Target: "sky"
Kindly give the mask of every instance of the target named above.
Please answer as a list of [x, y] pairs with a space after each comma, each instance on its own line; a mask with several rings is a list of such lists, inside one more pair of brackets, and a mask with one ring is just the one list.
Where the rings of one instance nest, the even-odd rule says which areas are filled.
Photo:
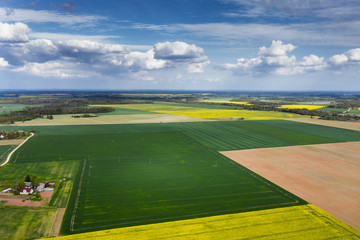
[[0, 89], [78, 89], [101, 90], [223, 90], [258, 91], [360, 91], [360, 1], [356, 0], [176, 0], [101, 0], [81, 0], [71, 1], [49, 0], [0, 0]]

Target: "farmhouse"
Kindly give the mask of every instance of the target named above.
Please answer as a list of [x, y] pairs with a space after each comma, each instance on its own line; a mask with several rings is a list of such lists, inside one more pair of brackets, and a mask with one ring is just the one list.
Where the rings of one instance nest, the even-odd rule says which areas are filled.
[[25, 195], [32, 194], [34, 192], [32, 188], [30, 187], [24, 187], [26, 188], [22, 188], [20, 191], [20, 194]]

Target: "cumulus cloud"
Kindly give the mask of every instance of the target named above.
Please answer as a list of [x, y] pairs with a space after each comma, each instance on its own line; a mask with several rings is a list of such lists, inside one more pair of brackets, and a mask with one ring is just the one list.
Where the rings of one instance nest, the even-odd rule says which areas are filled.
[[0, 22], [0, 42], [24, 42], [28, 41], [28, 35], [31, 31], [29, 27], [25, 24], [18, 22], [14, 24], [12, 24], [4, 23]]
[[5, 67], [7, 67], [9, 65], [7, 61], [3, 58], [0, 57], [0, 68]]
[[203, 49], [193, 44], [188, 44], [184, 42], [181, 42], [177, 41], [175, 42], [168, 42], [158, 43], [154, 45], [155, 57], [158, 59], [181, 61], [191, 60], [202, 57], [204, 53]]
[[79, 71], [79, 69], [73, 64], [67, 63], [63, 63], [51, 61], [51, 62], [40, 63], [32, 62], [27, 63], [23, 66], [14, 70], [14, 71], [19, 72], [24, 72], [43, 77], [67, 78], [76, 78], [74, 77], [81, 78], [87, 77], [90, 75], [86, 74], [86, 71]]
[[177, 41], [175, 42], [168, 42], [158, 43], [154, 45], [154, 56], [156, 59], [165, 60], [172, 64], [183, 63], [189, 63], [188, 70], [191, 73], [199, 73], [203, 72], [205, 67], [210, 63], [207, 56], [203, 54], [205, 53], [203, 49], [193, 44], [189, 44], [182, 42]]
[[267, 73], [268, 72], [273, 73], [277, 75], [291, 75], [300, 74], [311, 71], [318, 71], [324, 69], [325, 65], [324, 58], [312, 54], [308, 56], [304, 56], [301, 61], [297, 61], [294, 55], [288, 56], [296, 47], [291, 44], [283, 44], [282, 41], [277, 40], [273, 40], [271, 45], [268, 48], [264, 46], [259, 48], [258, 57], [249, 59], [242, 58], [238, 59], [236, 64], [231, 64], [229, 63], [221, 65], [221, 67], [238, 72], [254, 74], [254, 75]]
[[[29, 40], [27, 34], [30, 30], [25, 24], [19, 23], [14, 24], [1, 24], [2, 29], [0, 39], [2, 41], [0, 51], [1, 61], [0, 63], [2, 67], [10, 67], [14, 71], [27, 72], [34, 75], [48, 77], [69, 78], [78, 77], [86, 77], [90, 74], [100, 74], [107, 75], [120, 74], [126, 72], [133, 72], [157, 70], [167, 68], [174, 68], [182, 66], [187, 67], [189, 73], [202, 73], [209, 61], [202, 48], [183, 42], [172, 42], [156, 43], [150, 50], [144, 51], [131, 51], [129, 47], [118, 44], [106, 44], [95, 41], [83, 40], [59, 40], [41, 39]], [[141, 76], [141, 79], [151, 80], [151, 77]]]
[[354, 49], [349, 50], [342, 54], [338, 54], [333, 56], [329, 59], [329, 63], [330, 63], [334, 66], [340, 67], [338, 66], [344, 66], [356, 64], [360, 64], [360, 48], [356, 48]]
[[148, 70], [161, 69], [165, 67], [167, 63], [165, 60], [159, 59], [155, 59], [154, 56], [154, 51], [153, 49], [144, 53], [140, 52], [129, 52], [131, 53], [125, 55], [123, 59], [122, 64], [123, 66], [128, 67], [132, 69], [144, 69]]

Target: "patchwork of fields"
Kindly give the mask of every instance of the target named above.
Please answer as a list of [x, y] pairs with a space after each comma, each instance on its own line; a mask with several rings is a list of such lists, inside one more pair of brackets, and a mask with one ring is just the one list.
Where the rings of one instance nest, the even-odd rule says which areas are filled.
[[195, 118], [208, 119], [230, 119], [234, 118], [253, 119], [277, 119], [290, 118], [307, 117], [305, 116], [297, 115], [297, 114], [280, 112], [258, 111], [243, 110], [223, 109], [225, 108], [218, 109], [210, 108], [206, 106], [201, 107], [190, 107], [185, 105], [161, 104], [125, 104], [121, 105], [93, 105], [91, 106], [114, 107], [118, 107], [136, 110], [167, 114], [171, 114], [175, 115]]
[[4, 130], [14, 129], [35, 130], [37, 134], [15, 153], [8, 166], [0, 169], [0, 182], [6, 179], [17, 179], [24, 174], [33, 171], [44, 179], [60, 179], [66, 176], [69, 181], [63, 183], [58, 195], [52, 202], [52, 206], [65, 207], [71, 183], [73, 188], [63, 222], [62, 234], [86, 232], [97, 230], [210, 216], [302, 205], [306, 202], [218, 153], [219, 150], [229, 150], [351, 141], [360, 141], [360, 134], [354, 131], [281, 120], [231, 121], [148, 124], [55, 126], [4, 127]]

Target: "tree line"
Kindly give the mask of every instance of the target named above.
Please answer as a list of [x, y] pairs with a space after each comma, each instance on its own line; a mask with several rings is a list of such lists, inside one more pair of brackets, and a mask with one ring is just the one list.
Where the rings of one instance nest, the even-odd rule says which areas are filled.
[[57, 103], [47, 104], [43, 106], [30, 107], [26, 107], [22, 110], [18, 111], [3, 112], [5, 113], [0, 114], [0, 124], [6, 124], [13, 123], [17, 121], [26, 121], [38, 118], [43, 118], [45, 115], [48, 119], [52, 119], [54, 117], [51, 115], [68, 114], [73, 114], [96, 113], [103, 113], [115, 111], [115, 108], [105, 107], [91, 107], [81, 106], [77, 105], [72, 103], [73, 104], [68, 104], [64, 103], [60, 104]]

